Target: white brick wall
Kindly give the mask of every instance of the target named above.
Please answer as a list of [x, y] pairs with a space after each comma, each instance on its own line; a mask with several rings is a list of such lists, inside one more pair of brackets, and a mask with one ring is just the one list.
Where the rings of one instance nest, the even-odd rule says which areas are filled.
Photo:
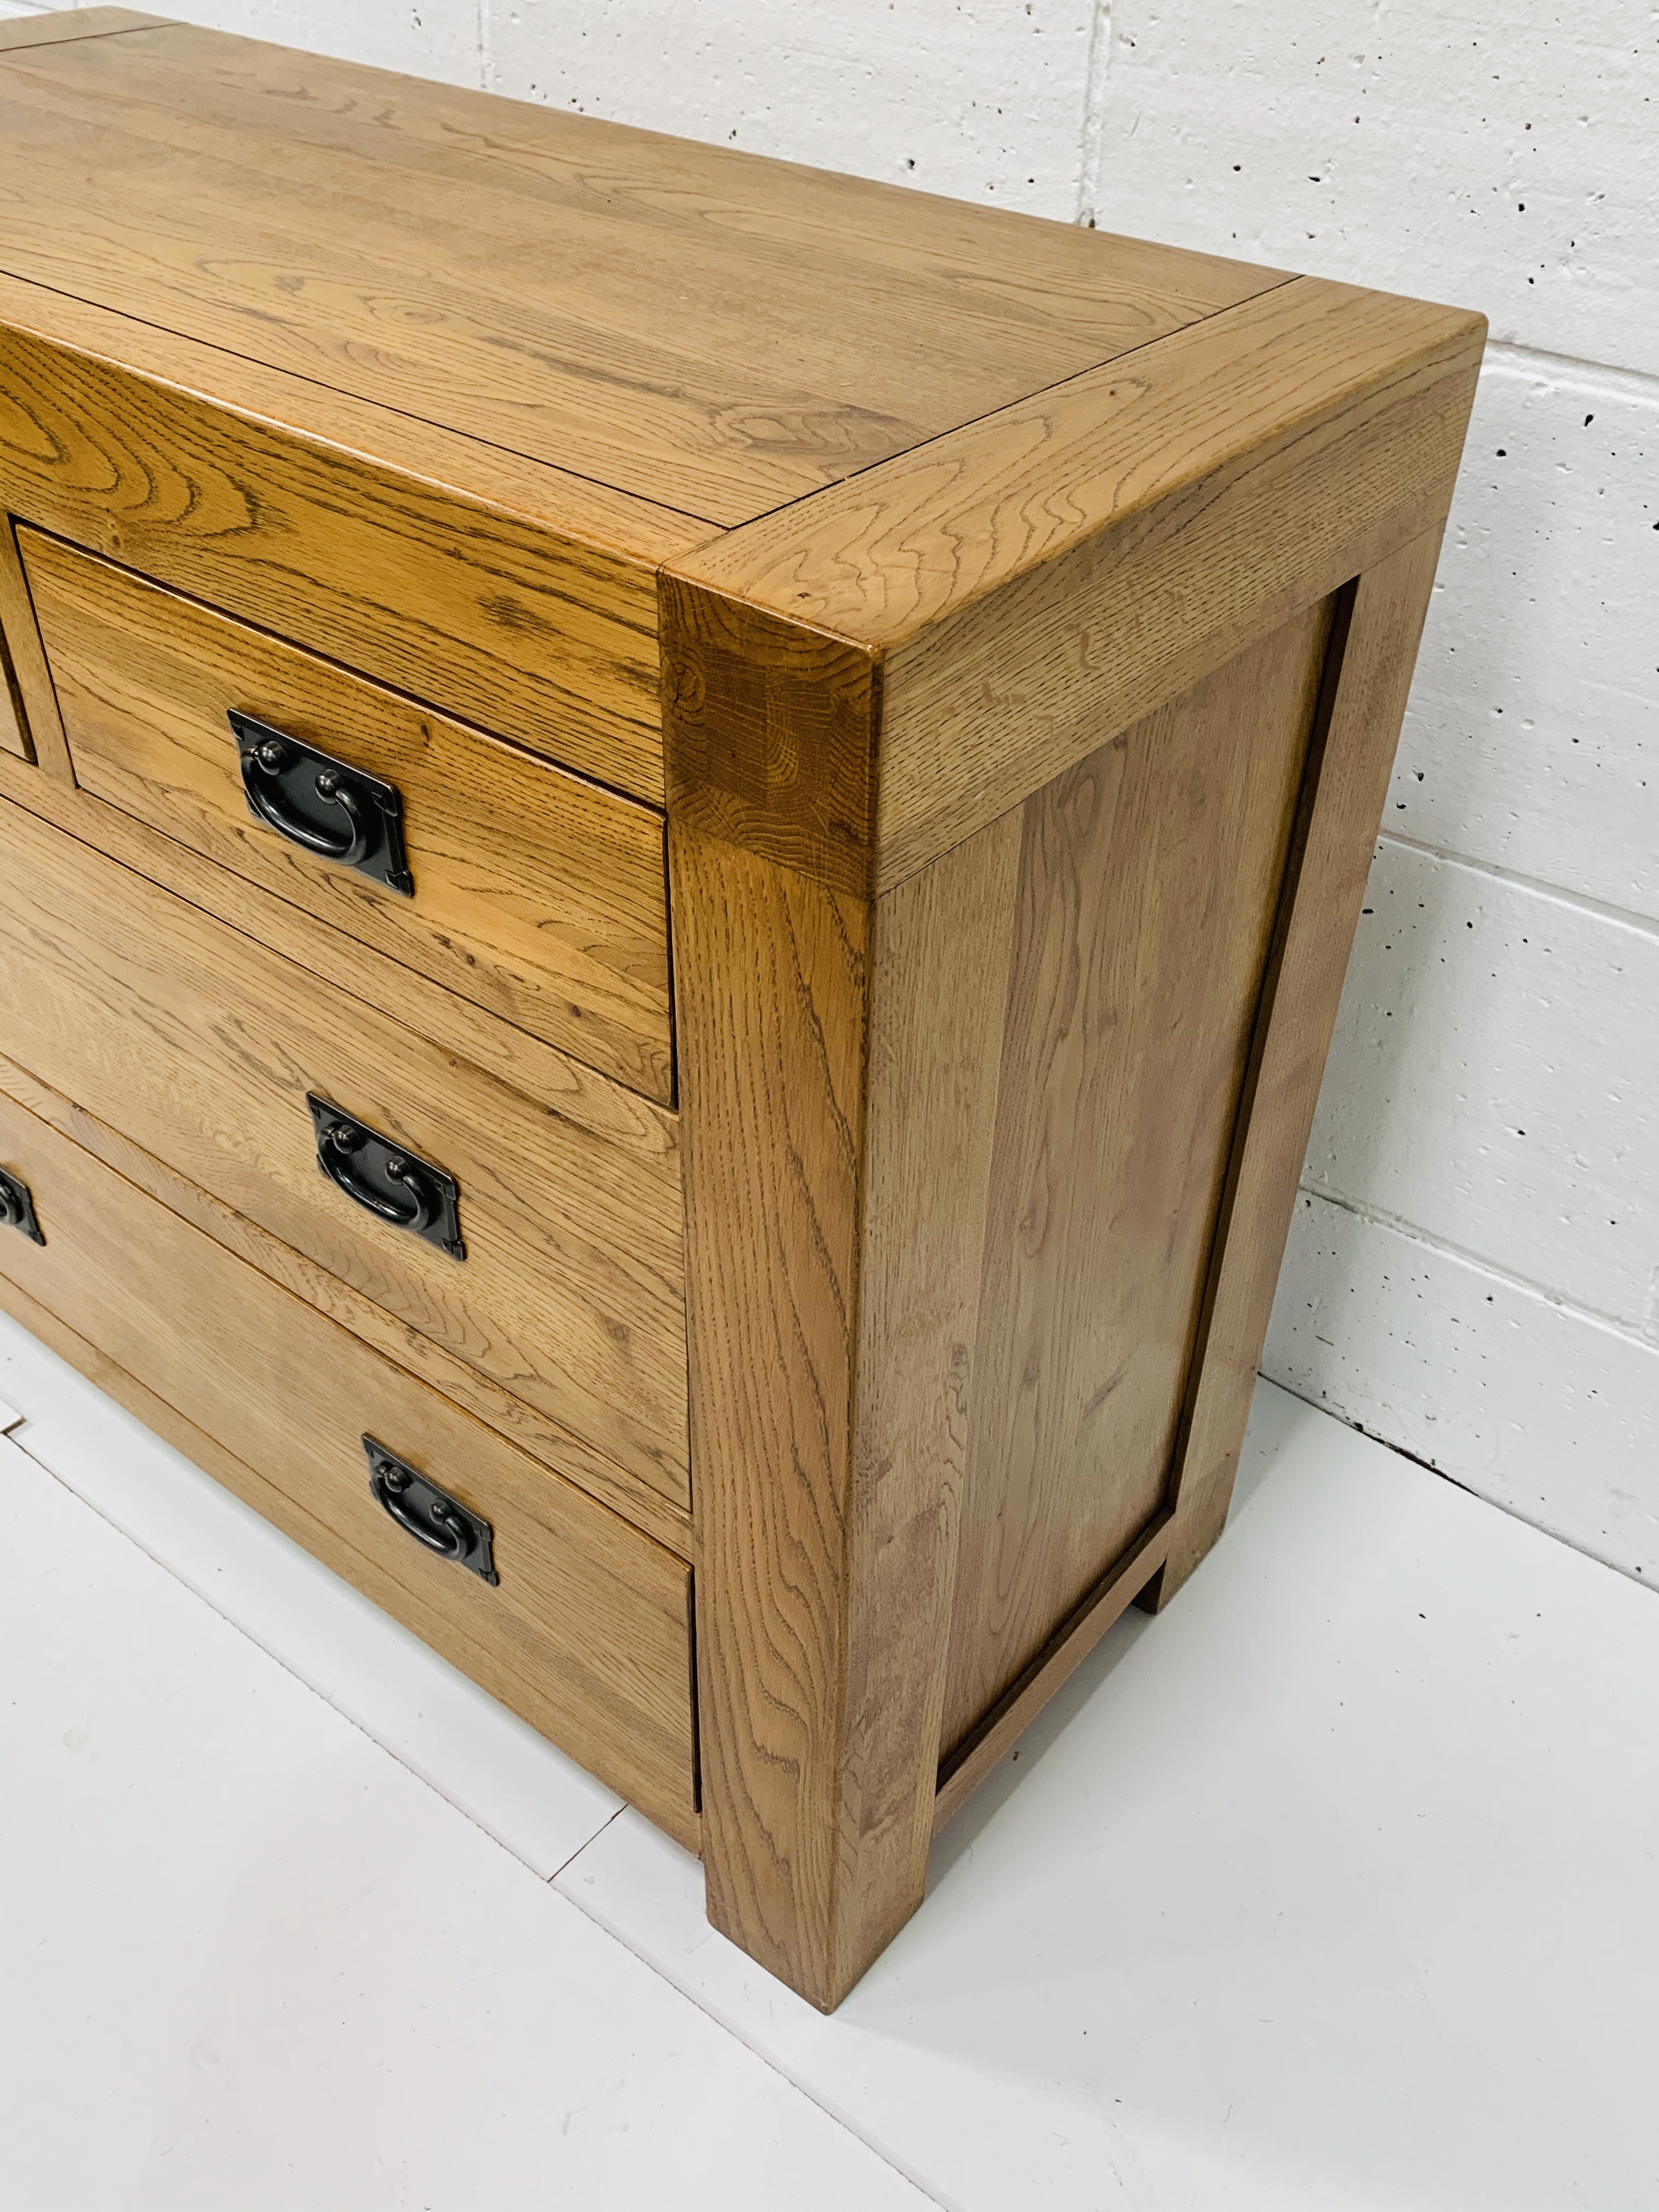
[[1267, 1348], [1273, 1376], [1626, 1571], [1659, 1579], [1659, 15], [1651, 0], [1601, 0], [1597, 7], [1468, 0], [175, 0], [174, 14], [672, 131], [1484, 308], [1493, 323], [1490, 355]]
[[1069, 220], [1079, 212], [1082, 98], [1092, 17], [1091, 1], [896, 0], [723, 0], [720, 6], [674, 5], [665, 0], [493, 0], [489, 35], [495, 89], [648, 127]]

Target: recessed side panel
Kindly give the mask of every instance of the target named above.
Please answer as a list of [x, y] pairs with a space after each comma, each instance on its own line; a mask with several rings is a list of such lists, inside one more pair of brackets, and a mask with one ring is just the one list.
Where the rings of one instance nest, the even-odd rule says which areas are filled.
[[1024, 803], [970, 1399], [969, 1434], [941, 1747], [948, 1755], [1164, 1504], [1189, 1359], [1330, 629], [1329, 602], [1315, 606], [1174, 702], [1109, 740]]

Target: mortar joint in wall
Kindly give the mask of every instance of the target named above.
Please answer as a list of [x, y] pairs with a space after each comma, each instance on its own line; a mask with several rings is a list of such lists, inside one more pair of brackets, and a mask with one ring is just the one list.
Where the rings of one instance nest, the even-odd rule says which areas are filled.
[[1085, 228], [1097, 228], [1103, 162], [1104, 115], [1111, 46], [1111, 0], [1093, 0], [1085, 76], [1082, 137], [1079, 155], [1079, 189], [1077, 222]]

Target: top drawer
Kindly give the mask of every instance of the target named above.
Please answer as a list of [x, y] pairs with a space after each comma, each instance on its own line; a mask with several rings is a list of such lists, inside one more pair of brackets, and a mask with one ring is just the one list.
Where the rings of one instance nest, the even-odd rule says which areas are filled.
[[[230, 618], [24, 526], [16, 533], [79, 784], [86, 790], [661, 1103], [672, 1089], [663, 822], [657, 814]], [[340, 848], [349, 836], [355, 771], [396, 791], [412, 894], [307, 849], [306, 836]], [[292, 738], [273, 776], [254, 762], [246, 776], [228, 709]], [[316, 796], [317, 751], [340, 763], [345, 801]]]
[[295, 377], [0, 274], [0, 502], [14, 517], [84, 545], [403, 689], [654, 805], [663, 799], [655, 572], [660, 561], [711, 534], [705, 526]]

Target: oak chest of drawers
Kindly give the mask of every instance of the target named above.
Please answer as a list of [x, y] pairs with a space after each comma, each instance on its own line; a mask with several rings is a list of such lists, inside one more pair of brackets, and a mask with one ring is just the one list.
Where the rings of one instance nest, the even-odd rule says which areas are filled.
[[0, 1304], [703, 1856], [714, 1923], [821, 2006], [836, 2004], [921, 1899], [930, 1837], [1126, 1605], [1166, 1603], [1219, 1532], [1470, 403], [1485, 325], [1473, 314], [940, 201], [359, 70], [112, 9], [0, 26]]

